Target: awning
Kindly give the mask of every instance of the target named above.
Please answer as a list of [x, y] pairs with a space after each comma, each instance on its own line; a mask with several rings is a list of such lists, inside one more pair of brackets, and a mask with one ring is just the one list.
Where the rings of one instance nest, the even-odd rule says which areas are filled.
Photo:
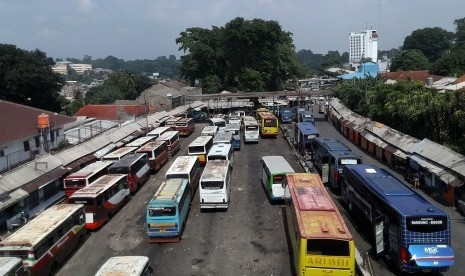
[[52, 182], [67, 174], [70, 170], [69, 168], [68, 168], [59, 167], [55, 169], [46, 173], [22, 186], [22, 189], [30, 194], [31, 193], [39, 189], [39, 188]]
[[439, 175], [442, 170], [443, 172], [443, 169], [435, 165], [420, 157], [414, 155], [409, 157], [412, 160], [422, 167], [426, 169], [432, 173], [436, 175]]
[[18, 189], [16, 190], [6, 194], [2, 194], [0, 197], [0, 211], [2, 211], [14, 204], [17, 203], [24, 198], [28, 197], [28, 193], [22, 189]]
[[74, 170], [80, 168], [84, 163], [84, 165], [90, 163], [90, 162], [95, 160], [98, 159], [94, 154], [89, 154], [65, 166], [65, 167], [71, 169], [69, 170]]
[[366, 131], [364, 131], [363, 133], [362, 131], [362, 136], [367, 140], [372, 143], [380, 147], [384, 148], [388, 145], [380, 139], [376, 137], [370, 133]]

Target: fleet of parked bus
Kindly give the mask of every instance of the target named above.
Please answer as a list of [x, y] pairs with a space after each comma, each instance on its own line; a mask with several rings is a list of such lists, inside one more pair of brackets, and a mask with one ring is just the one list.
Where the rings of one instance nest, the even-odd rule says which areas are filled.
[[[362, 158], [341, 142], [332, 138], [320, 137], [312, 113], [300, 112], [303, 117], [295, 125], [294, 142], [298, 153], [309, 157], [318, 173], [297, 173], [283, 156], [263, 156], [260, 160], [260, 181], [269, 202], [284, 202], [294, 271], [298, 275], [355, 275], [355, 245], [352, 237], [324, 184], [341, 194], [342, 201], [357, 222], [370, 233], [377, 255], [390, 255], [389, 260], [402, 272], [444, 272], [454, 264], [454, 254], [451, 245], [450, 217], [386, 171], [375, 166], [362, 164]], [[166, 125], [158, 127], [141, 137], [103, 156], [101, 161], [94, 162], [64, 178], [66, 202], [52, 207], [30, 221], [23, 227], [0, 242], [0, 269], [25, 271], [30, 275], [47, 275], [53, 272], [84, 239], [87, 230], [98, 230], [114, 215], [147, 180], [150, 173], [159, 171], [180, 149], [180, 136], [189, 136], [195, 131], [193, 118], [174, 117], [166, 121]], [[256, 117], [242, 115], [241, 126], [226, 125], [224, 118], [212, 118], [201, 134], [189, 144], [186, 156], [178, 156], [166, 171], [164, 179], [147, 205], [146, 214], [146, 230], [149, 242], [179, 242], [184, 231], [191, 204], [197, 189], [200, 209], [228, 209], [231, 203], [232, 170], [234, 162], [234, 135], [243, 135], [244, 142], [258, 142], [259, 137], [276, 137], [279, 132], [278, 117], [266, 110], [257, 110]], [[111, 258], [96, 275], [112, 271], [120, 272], [133, 265], [139, 275], [153, 275], [147, 257], [140, 256], [136, 259]], [[283, 115], [283, 108], [280, 119], [284, 124]]]

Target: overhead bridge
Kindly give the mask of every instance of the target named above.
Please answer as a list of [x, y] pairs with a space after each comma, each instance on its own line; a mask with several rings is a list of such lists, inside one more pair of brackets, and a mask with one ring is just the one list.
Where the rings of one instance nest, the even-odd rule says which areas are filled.
[[248, 99], [256, 97], [258, 98], [267, 97], [275, 97], [275, 98], [287, 96], [300, 97], [312, 97], [327, 96], [332, 94], [332, 90], [318, 90], [306, 91], [302, 89], [301, 91], [282, 91], [260, 92], [249, 92], [227, 93], [208, 94], [192, 95], [186, 95], [184, 96], [186, 103], [190, 102], [207, 100], [226, 99]]

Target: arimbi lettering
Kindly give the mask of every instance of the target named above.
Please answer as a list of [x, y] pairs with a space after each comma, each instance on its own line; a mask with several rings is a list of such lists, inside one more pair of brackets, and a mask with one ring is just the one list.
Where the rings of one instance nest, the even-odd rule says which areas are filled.
[[308, 260], [308, 264], [312, 266], [317, 266], [336, 267], [345, 267], [349, 266], [349, 259], [347, 258], [338, 258], [332, 257], [328, 258], [318, 257], [309, 257]]

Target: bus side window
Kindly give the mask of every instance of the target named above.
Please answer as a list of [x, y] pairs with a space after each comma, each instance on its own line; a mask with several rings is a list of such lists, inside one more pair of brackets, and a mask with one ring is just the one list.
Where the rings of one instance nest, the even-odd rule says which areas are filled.
[[105, 191], [106, 192], [102, 195], [97, 196], [96, 200], [97, 206], [102, 206], [103, 202], [103, 195], [108, 196], [108, 191], [109, 190]]

